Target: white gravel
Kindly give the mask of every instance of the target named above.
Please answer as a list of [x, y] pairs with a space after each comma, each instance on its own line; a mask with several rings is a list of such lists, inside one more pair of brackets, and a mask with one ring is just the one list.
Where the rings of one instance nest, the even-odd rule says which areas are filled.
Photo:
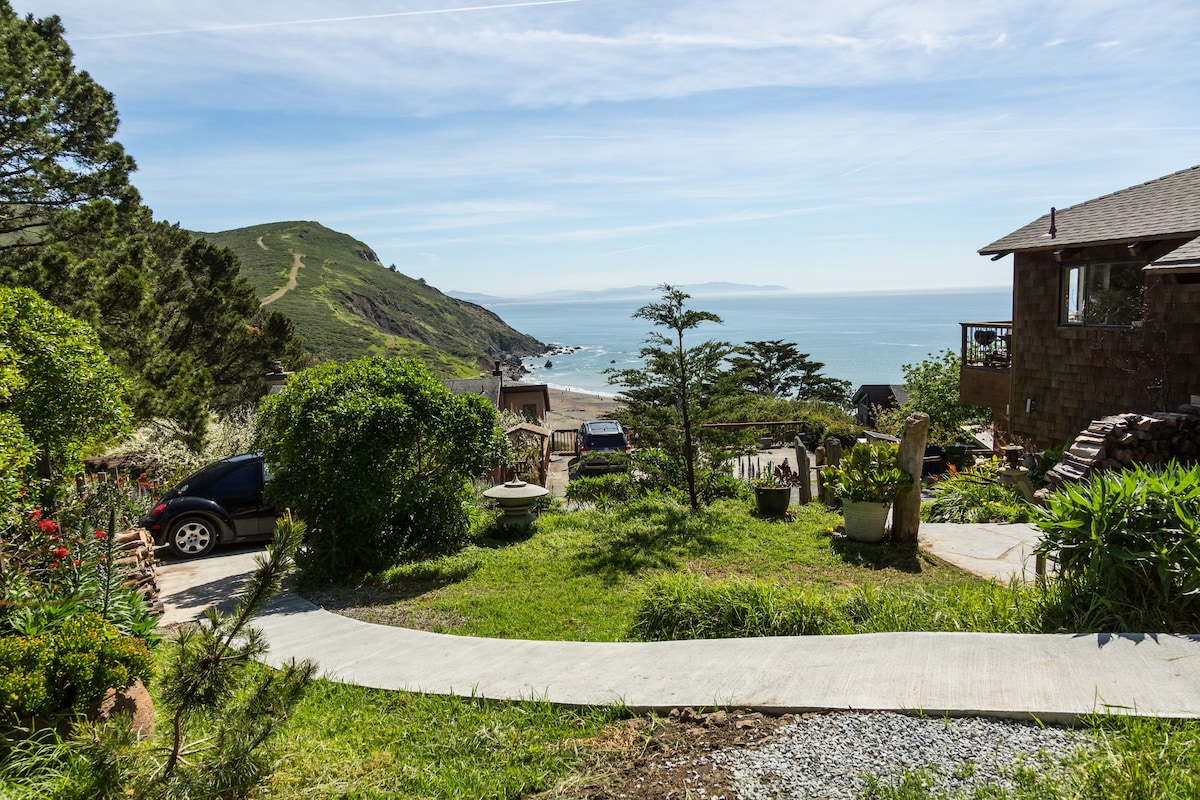
[[779, 728], [774, 737], [760, 748], [719, 750], [705, 760], [733, 774], [738, 800], [804, 799], [839, 800], [861, 797], [867, 786], [867, 775], [874, 776], [880, 784], [889, 784], [906, 770], [922, 770], [938, 792], [970, 796], [973, 790], [989, 783], [1011, 789], [1010, 775], [1018, 765], [1046, 770], [1090, 741], [1086, 735], [1055, 727], [1042, 727], [1034, 723], [986, 718], [920, 718], [891, 713], [848, 712], [807, 716]]

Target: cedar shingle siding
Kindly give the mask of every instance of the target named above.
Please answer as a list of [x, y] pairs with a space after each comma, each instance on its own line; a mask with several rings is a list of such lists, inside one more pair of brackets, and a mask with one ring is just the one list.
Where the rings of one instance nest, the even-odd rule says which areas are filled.
[[[1200, 233], [1200, 166], [1057, 212], [1057, 236], [1049, 238], [1049, 214], [979, 251], [984, 254], [1014, 253], [1014, 290], [1010, 406], [1011, 432], [1033, 439], [1040, 446], [1062, 446], [1092, 420], [1113, 413], [1173, 410], [1200, 392], [1200, 271], [1200, 243], [1193, 242]], [[1061, 324], [1064, 267], [1132, 261], [1155, 266], [1143, 271], [1145, 282], [1141, 326], [1097, 327]], [[1026, 411], [1027, 400], [1033, 400], [1033, 411]]]

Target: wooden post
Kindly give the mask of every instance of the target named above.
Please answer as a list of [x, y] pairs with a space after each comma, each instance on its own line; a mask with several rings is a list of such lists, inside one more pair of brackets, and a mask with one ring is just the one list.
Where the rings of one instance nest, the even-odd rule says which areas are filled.
[[[842, 449], [840, 440], [831, 437], [825, 441], [825, 464], [828, 466], [835, 466], [840, 464], [841, 451]], [[821, 500], [828, 506], [835, 509], [841, 507], [841, 503], [839, 499], [827, 491], [822, 478], [819, 478], [818, 483]]]
[[802, 440], [797, 436], [793, 441], [795, 451], [797, 467], [800, 478], [799, 494], [798, 499], [799, 504], [806, 504], [812, 502], [811, 471], [811, 466], [808, 452]]
[[921, 495], [921, 476], [930, 419], [927, 414], [916, 412], [906, 419], [897, 457], [897, 467], [914, 478], [912, 486], [897, 497], [893, 508], [892, 543], [916, 542], [918, 538]]

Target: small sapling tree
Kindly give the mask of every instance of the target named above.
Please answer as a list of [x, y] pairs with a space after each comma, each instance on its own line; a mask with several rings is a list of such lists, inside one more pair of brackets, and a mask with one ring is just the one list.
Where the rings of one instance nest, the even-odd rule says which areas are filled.
[[681, 465], [688, 498], [692, 509], [699, 506], [700, 493], [697, 484], [697, 467], [705, 436], [700, 424], [704, 409], [715, 395], [729, 390], [727, 358], [733, 350], [727, 343], [709, 340], [690, 347], [684, 345], [684, 335], [706, 322], [723, 322], [717, 314], [686, 308], [689, 295], [669, 285], [660, 285], [662, 301], [641, 306], [632, 316], [669, 330], [671, 335], [650, 331], [640, 354], [645, 364], [640, 368], [609, 371], [609, 382], [623, 386], [624, 419], [641, 433], [641, 442], [661, 447], [671, 459]]

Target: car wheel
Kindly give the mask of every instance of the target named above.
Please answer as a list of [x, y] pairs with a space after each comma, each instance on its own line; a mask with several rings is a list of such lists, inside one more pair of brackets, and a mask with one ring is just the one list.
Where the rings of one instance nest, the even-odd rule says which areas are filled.
[[167, 538], [167, 542], [171, 550], [180, 557], [189, 558], [199, 557], [207, 554], [213, 549], [217, 541], [217, 528], [208, 518], [196, 516], [189, 516], [178, 521], [171, 529]]

